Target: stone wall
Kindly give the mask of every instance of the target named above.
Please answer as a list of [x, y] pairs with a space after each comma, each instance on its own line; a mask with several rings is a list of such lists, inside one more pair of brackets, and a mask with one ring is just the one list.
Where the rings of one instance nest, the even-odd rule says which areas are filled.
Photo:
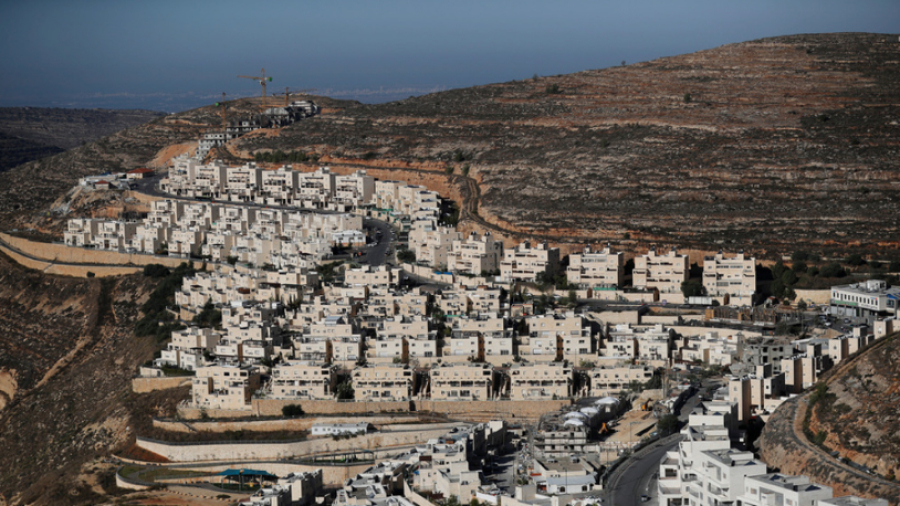
[[807, 302], [824, 305], [829, 305], [831, 292], [829, 289], [794, 289], [797, 296], [797, 301], [803, 300]]
[[[149, 264], [162, 264], [172, 267], [176, 267], [186, 260], [172, 257], [141, 254], [128, 254], [116, 252], [83, 248], [70, 247], [63, 244], [36, 242], [0, 232], [0, 240], [21, 251], [37, 258], [53, 262], [77, 264], [126, 265], [142, 266]], [[195, 266], [199, 268], [203, 262], [194, 262]]]
[[139, 378], [132, 378], [132, 390], [136, 393], [145, 393], [160, 390], [175, 388], [191, 384], [191, 377], [170, 377], [148, 378]]
[[345, 439], [322, 438], [302, 441], [249, 441], [245, 443], [231, 442], [196, 444], [177, 444], [161, 442], [138, 437], [136, 441], [137, 446], [162, 456], [173, 462], [228, 461], [250, 461], [296, 457], [302, 457], [337, 452], [359, 450], [382, 450], [393, 447], [406, 446], [424, 442], [430, 439], [440, 437], [448, 432], [445, 428], [429, 430], [419, 430], [400, 432], [376, 433]]
[[105, 277], [131, 274], [142, 270], [142, 267], [112, 266], [90, 266], [67, 264], [58, 264], [53, 262], [36, 260], [22, 255], [0, 244], [0, 250], [22, 266], [50, 274], [77, 277], [87, 277], [89, 272], [94, 274], [97, 277]]
[[170, 432], [220, 432], [244, 430], [255, 432], [273, 432], [309, 430], [316, 423], [356, 423], [365, 422], [377, 425], [401, 422], [414, 422], [420, 418], [412, 414], [396, 414], [388, 416], [377, 416], [355, 417], [346, 416], [318, 417], [308, 417], [285, 419], [263, 420], [225, 420], [193, 422], [189, 422], [162, 420], [153, 419], [153, 426]]
[[447, 414], [452, 417], [456, 415], [464, 415], [465, 420], [480, 421], [488, 421], [494, 419], [502, 419], [508, 422], [513, 422], [517, 420], [535, 420], [543, 414], [561, 409], [562, 407], [572, 404], [569, 400], [522, 401], [495, 400], [491, 401], [442, 401], [420, 400], [414, 401], [416, 411], [428, 411]]
[[342, 402], [334, 400], [318, 400], [314, 401], [269, 399], [253, 399], [251, 411], [254, 416], [282, 416], [282, 406], [300, 404], [306, 414], [350, 414], [355, 413], [359, 414], [385, 412], [405, 412], [412, 411], [409, 401], [393, 401], [374, 402], [358, 401]]

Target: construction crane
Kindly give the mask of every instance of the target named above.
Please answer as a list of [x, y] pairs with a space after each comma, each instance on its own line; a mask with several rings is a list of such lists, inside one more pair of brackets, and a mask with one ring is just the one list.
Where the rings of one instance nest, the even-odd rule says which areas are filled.
[[222, 126], [223, 134], [225, 134], [227, 130], [227, 106], [225, 102], [226, 93], [222, 91], [222, 101], [215, 103], [215, 107], [221, 107], [222, 122]]
[[261, 77], [257, 76], [252, 76], [240, 75], [236, 77], [243, 78], [252, 79], [258, 81], [262, 88], [262, 96], [263, 100], [262, 109], [263, 113], [266, 109], [266, 83], [272, 81], [272, 77], [267, 77], [265, 74], [265, 70], [264, 67], [261, 71], [262, 75]]
[[315, 88], [310, 88], [298, 90], [291, 92], [287, 86], [284, 93], [273, 94], [273, 96], [278, 96], [283, 95], [285, 99], [284, 107], [288, 107], [290, 104], [290, 95], [294, 95], [313, 92], [318, 90]]

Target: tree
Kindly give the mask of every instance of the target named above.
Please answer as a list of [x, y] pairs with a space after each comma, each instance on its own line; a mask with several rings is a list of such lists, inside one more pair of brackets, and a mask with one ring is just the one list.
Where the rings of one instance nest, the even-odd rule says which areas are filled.
[[166, 266], [159, 264], [147, 264], [143, 270], [143, 274], [145, 277], [160, 278], [166, 277], [170, 274], [170, 270]]
[[774, 279], [780, 279], [783, 275], [786, 268], [781, 260], [778, 260], [771, 268], [772, 274]]
[[692, 99], [692, 97], [690, 93], [685, 93], [683, 97], [684, 104], [685, 103], [691, 103]]
[[841, 265], [836, 262], [831, 262], [823, 267], [820, 271], [820, 276], [828, 278], [838, 278], [846, 276], [846, 272]]
[[338, 384], [336, 391], [338, 400], [347, 400], [354, 399], [355, 393], [350, 379]]
[[800, 300], [797, 304], [797, 309], [800, 311], [806, 311], [808, 307], [808, 306], [805, 300]]
[[193, 318], [192, 323], [202, 328], [210, 328], [214, 327], [217, 328], [221, 325], [222, 317], [222, 313], [213, 303], [211, 299], [208, 299], [200, 312]]
[[397, 252], [397, 257], [399, 261], [406, 263], [414, 263], [416, 260], [416, 255], [414, 251], [407, 249], [402, 249]]
[[558, 84], [550, 84], [552, 85], [548, 85], [545, 89], [546, 94], [558, 94], [562, 93], [561, 89], [559, 88]]
[[302, 407], [298, 404], [293, 404], [289, 405], [282, 406], [282, 413], [285, 418], [292, 418], [300, 416], [304, 414]]
[[805, 272], [809, 269], [806, 263], [802, 261], [798, 261], [793, 263], [792, 268], [794, 272]]
[[660, 435], [666, 435], [671, 434], [675, 432], [679, 429], [679, 421], [677, 416], [672, 414], [668, 414], [660, 418], [657, 424], [657, 428]]
[[808, 252], [802, 251], [797, 251], [792, 254], [791, 259], [793, 263], [799, 262], [803, 262], [807, 261], [811, 258]]
[[792, 286], [798, 282], [798, 278], [792, 269], [786, 269], [781, 277], [782, 283], [786, 286]]
[[860, 254], [851, 254], [845, 261], [846, 264], [852, 266], [860, 266], [865, 264], [866, 262]]
[[700, 296], [703, 294], [703, 286], [700, 281], [694, 279], [681, 283], [681, 291], [685, 297]]

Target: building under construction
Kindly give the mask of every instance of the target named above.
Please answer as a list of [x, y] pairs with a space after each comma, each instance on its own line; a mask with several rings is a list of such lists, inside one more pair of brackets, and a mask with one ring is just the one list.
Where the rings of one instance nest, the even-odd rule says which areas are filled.
[[[200, 139], [196, 157], [203, 159], [213, 147], [220, 147], [229, 141], [242, 136], [252, 131], [264, 128], [280, 128], [294, 123], [299, 120], [319, 114], [321, 108], [311, 100], [292, 101], [284, 106], [266, 108], [261, 114], [252, 115], [248, 118], [239, 118], [230, 120], [224, 119], [224, 129], [204, 133]], [[225, 118], [224, 109], [223, 110], [223, 118]], [[220, 106], [225, 107], [224, 103]]]

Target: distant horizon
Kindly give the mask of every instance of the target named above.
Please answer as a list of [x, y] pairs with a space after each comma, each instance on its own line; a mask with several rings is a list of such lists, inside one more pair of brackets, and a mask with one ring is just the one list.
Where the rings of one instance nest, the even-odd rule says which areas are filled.
[[2, 107], [43, 107], [129, 109], [178, 112], [215, 103], [225, 91], [228, 100], [260, 95], [259, 84], [237, 75], [258, 75], [263, 67], [272, 78], [269, 94], [315, 87], [315, 94], [370, 103], [383, 103], [440, 91], [605, 68], [715, 48], [724, 45], [780, 36], [846, 32], [892, 33], [900, 16], [900, 1], [865, 0], [849, 5], [839, 0], [761, 0], [743, 5], [709, 0], [686, 0], [677, 4], [660, 0], [639, 0], [628, 5], [579, 0], [556, 4], [532, 0], [485, 2], [424, 3], [411, 0], [386, 0], [377, 3], [354, 0], [338, 3], [275, 1], [252, 5], [235, 0], [222, 0], [216, 3], [171, 1], [142, 2], [37, 0], [32, 2], [6, 3], [0, 9], [0, 101]]

